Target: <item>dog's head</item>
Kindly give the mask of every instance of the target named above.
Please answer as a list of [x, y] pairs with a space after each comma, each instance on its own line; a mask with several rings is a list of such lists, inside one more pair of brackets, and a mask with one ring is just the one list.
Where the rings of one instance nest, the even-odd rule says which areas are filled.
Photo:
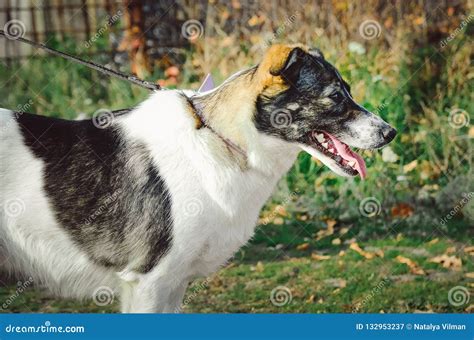
[[274, 136], [290, 143], [296, 143], [304, 150], [320, 160], [337, 174], [344, 176], [354, 176], [358, 174], [364, 179], [366, 172], [365, 161], [348, 146], [366, 149], [380, 148], [390, 142], [396, 136], [396, 130], [379, 117], [357, 104], [351, 96], [350, 87], [334, 66], [330, 64], [318, 50], [284, 45], [274, 45], [266, 54], [261, 64], [257, 67], [256, 74], [261, 84], [261, 92], [257, 99], [257, 111], [255, 117], [255, 123], [258, 130], [263, 133]]

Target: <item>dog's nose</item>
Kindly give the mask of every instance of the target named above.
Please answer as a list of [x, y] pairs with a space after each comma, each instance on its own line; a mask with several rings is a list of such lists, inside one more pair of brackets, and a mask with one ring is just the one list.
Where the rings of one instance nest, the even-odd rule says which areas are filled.
[[397, 130], [390, 126], [388, 126], [382, 130], [382, 134], [384, 139], [386, 143], [388, 143], [393, 140], [397, 133]]

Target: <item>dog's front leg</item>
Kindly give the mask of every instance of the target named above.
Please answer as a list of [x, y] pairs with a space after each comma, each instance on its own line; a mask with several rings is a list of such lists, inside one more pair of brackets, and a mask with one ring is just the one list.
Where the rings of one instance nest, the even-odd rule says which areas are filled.
[[171, 277], [156, 277], [144, 275], [137, 280], [124, 282], [122, 290], [122, 298], [121, 309], [122, 313], [179, 313], [181, 305], [188, 283], [187, 281]]
[[180, 313], [182, 308], [182, 304], [185, 293], [188, 286], [188, 282], [184, 281], [177, 285], [174, 290], [172, 295], [171, 295], [167, 305], [165, 308], [165, 312], [168, 313]]

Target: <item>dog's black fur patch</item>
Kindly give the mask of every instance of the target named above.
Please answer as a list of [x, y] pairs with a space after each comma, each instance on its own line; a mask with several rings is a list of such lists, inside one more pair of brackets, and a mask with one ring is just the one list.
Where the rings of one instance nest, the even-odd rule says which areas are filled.
[[[57, 220], [69, 233], [73, 241], [95, 262], [101, 265], [113, 268], [118, 271], [133, 263], [133, 270], [143, 273], [150, 271], [171, 246], [172, 239], [171, 198], [165, 182], [152, 162], [148, 151], [144, 145], [125, 141], [114, 124], [104, 129], [97, 128], [91, 120], [69, 121], [25, 113], [17, 114], [17, 120], [26, 145], [31, 149], [35, 156], [44, 161], [45, 191], [55, 212]], [[128, 110], [122, 110], [115, 113], [115, 118], [127, 114]]]

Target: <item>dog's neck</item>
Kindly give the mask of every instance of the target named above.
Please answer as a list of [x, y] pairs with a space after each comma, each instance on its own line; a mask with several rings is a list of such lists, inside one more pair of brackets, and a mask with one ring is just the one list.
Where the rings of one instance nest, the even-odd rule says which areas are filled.
[[257, 94], [252, 83], [252, 79], [256, 68], [252, 68], [241, 72], [231, 77], [218, 87], [211, 91], [201, 94], [192, 97], [192, 101], [197, 112], [196, 113], [202, 120], [202, 125], [207, 125], [217, 133], [243, 150], [248, 150], [249, 139], [247, 135], [250, 129], [255, 111], [255, 103]]
[[245, 166], [270, 171], [272, 162], [269, 158], [274, 158], [275, 153], [282, 151], [292, 156], [297, 153], [294, 148], [281, 141], [268, 137], [257, 131], [254, 122], [254, 116], [256, 112], [256, 100], [261, 91], [261, 80], [256, 66], [236, 74], [225, 81], [222, 85], [211, 91], [191, 97], [198, 120], [197, 128], [203, 128], [208, 127], [233, 149], [236, 158], [240, 158], [240, 153], [245, 153]]

